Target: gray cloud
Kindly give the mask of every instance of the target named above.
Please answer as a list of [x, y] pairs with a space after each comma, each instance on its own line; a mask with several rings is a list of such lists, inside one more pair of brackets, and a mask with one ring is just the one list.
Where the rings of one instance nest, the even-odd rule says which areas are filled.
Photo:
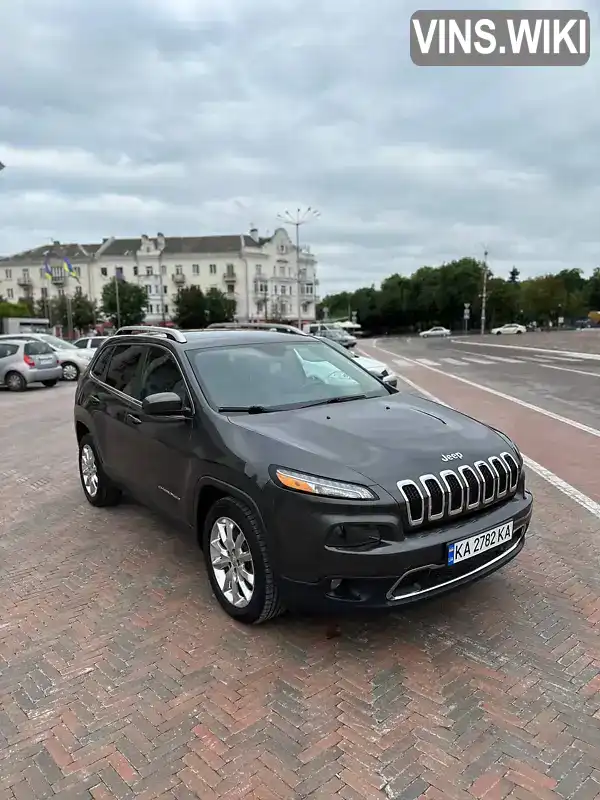
[[[254, 223], [263, 231], [275, 229], [277, 212], [303, 204], [319, 207], [323, 216], [302, 233], [320, 259], [323, 289], [331, 291], [378, 282], [387, 275], [489, 249], [492, 269], [504, 275], [515, 263], [524, 275], [573, 265], [588, 270], [600, 263], [600, 235], [598, 231], [600, 139], [599, 68], [593, 57], [587, 67], [570, 69], [418, 69], [408, 56], [408, 20], [415, 7], [403, 0], [345, 0], [180, 0], [106, 0], [102, 4], [68, 0], [21, 0], [3, 9], [0, 69], [5, 77], [0, 93], [0, 160], [8, 166], [0, 175], [0, 248], [5, 254], [53, 239], [82, 241], [160, 230], [173, 235], [237, 232]], [[594, 48], [600, 1], [589, 3]]]

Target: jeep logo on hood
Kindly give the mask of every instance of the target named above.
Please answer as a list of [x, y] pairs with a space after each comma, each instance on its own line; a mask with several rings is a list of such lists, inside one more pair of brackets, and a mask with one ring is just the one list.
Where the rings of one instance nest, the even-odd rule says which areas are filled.
[[446, 454], [442, 454], [441, 456], [441, 460], [445, 462], [454, 460], [458, 460], [463, 458], [463, 454], [459, 452], [455, 452], [455, 453]]

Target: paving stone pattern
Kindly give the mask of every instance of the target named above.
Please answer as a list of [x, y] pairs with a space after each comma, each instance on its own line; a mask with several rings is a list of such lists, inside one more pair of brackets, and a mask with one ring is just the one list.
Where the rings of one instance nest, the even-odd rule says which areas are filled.
[[[183, 535], [132, 502], [111, 510], [96, 510], [86, 505], [78, 482], [72, 419], [72, 387], [16, 395], [0, 394], [0, 608], [0, 800], [43, 798], [203, 798], [296, 798], [493, 800], [507, 798], [600, 798], [600, 610], [597, 548], [577, 510], [560, 508], [550, 490], [541, 485], [538, 522], [523, 557], [503, 572], [449, 598], [398, 614], [350, 619], [335, 630], [332, 621], [287, 616], [270, 625], [252, 629], [238, 626], [223, 614], [210, 594], [199, 553]], [[563, 536], [577, 544], [571, 552]]]

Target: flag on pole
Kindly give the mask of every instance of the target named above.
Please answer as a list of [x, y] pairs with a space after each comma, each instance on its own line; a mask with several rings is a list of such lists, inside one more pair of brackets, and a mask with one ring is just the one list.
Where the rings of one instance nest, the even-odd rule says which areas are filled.
[[63, 265], [64, 269], [70, 277], [74, 278], [79, 284], [80, 282], [79, 275], [68, 258], [63, 256]]
[[53, 276], [48, 257], [45, 258], [43, 269], [43, 276], [48, 280], [52, 280]]

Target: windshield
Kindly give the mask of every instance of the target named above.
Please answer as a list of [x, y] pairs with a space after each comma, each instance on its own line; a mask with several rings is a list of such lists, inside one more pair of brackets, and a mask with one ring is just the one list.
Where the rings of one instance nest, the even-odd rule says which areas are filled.
[[287, 343], [264, 343], [192, 350], [187, 354], [196, 375], [212, 403], [221, 410], [275, 410], [288, 407], [300, 407], [357, 398], [389, 396], [389, 392], [381, 383], [344, 354], [339, 353], [327, 343], [314, 341], [298, 343], [294, 341]]
[[77, 349], [74, 344], [71, 343], [54, 336], [47, 334], [41, 334], [40, 337], [45, 342], [55, 349]]
[[350, 351], [336, 340], [330, 339], [332, 340], [326, 340], [327, 346], [337, 351], [343, 355], [347, 358], [356, 358], [359, 356], [355, 353]]

